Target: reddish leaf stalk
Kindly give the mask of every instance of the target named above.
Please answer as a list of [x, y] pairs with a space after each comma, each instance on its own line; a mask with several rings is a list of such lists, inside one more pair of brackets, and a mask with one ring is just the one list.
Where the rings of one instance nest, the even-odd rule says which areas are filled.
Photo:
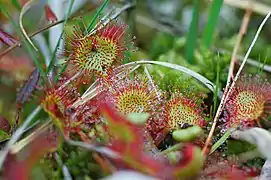
[[1, 29], [0, 30], [0, 41], [1, 41], [5, 44], [12, 47], [14, 44], [18, 44], [20, 42], [17, 40], [13, 37], [7, 33], [5, 32]]
[[[31, 38], [38, 34], [47, 30], [50, 29], [50, 28], [62, 23], [66, 20], [64, 19], [62, 20], [60, 20], [56, 22], [54, 22], [34, 32], [29, 35], [29, 38]], [[17, 40], [17, 42], [16, 42], [11, 46], [5, 50], [1, 53], [0, 54], [0, 61], [1, 59], [1, 58], [14, 49], [21, 46], [21, 41]], [[80, 15], [70, 17], [69, 19], [77, 17], [82, 15], [83, 14], [78, 14]], [[94, 6], [93, 9], [97, 7], [95, 6]], [[90, 10], [92, 10], [91, 8]], [[87, 13], [86, 11], [85, 13]]]

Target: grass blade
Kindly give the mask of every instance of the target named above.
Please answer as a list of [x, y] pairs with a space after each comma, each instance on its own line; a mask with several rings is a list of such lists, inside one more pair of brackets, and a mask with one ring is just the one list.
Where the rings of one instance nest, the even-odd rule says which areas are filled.
[[218, 149], [216, 148], [218, 148], [227, 140], [231, 133], [235, 128], [230, 128], [232, 129], [228, 129], [226, 133], [213, 145], [209, 154], [211, 154], [215, 151]]
[[31, 40], [25, 30], [23, 24], [23, 17], [26, 12], [30, 9], [32, 9], [30, 8], [39, 2], [35, 0], [30, 0], [32, 1], [28, 1], [23, 7], [20, 13], [19, 18], [19, 26], [23, 35], [27, 42], [31, 45], [34, 50], [38, 52], [38, 49], [37, 48]]
[[72, 8], [74, 3], [74, 0], [71, 0], [69, 6], [65, 19], [64, 24], [64, 26], [67, 22], [71, 13]]
[[55, 84], [59, 79], [62, 74], [66, 69], [68, 65], [68, 63], [65, 63], [61, 68], [54, 81]]
[[[57, 45], [54, 50], [54, 54], [50, 63], [48, 67], [48, 72], [50, 72], [50, 71], [53, 67], [54, 61], [56, 60], [54, 60], [56, 55], [57, 47], [58, 49], [61, 39], [61, 38], [64, 32], [64, 30], [63, 30], [58, 41]], [[69, 6], [65, 19], [64, 24], [64, 26], [67, 22], [71, 13], [72, 8], [74, 3], [74, 0], [71, 0]], [[67, 67], [67, 62], [61, 69], [60, 71], [54, 80], [54, 82], [57, 82], [59, 78], [66, 69]]]
[[60, 44], [62, 36], [63, 36], [64, 32], [63, 30], [61, 34], [62, 35], [60, 35], [55, 48], [53, 54], [53, 55], [49, 64], [48, 68], [47, 69], [47, 73], [46, 71], [47, 75], [52, 69], [54, 65], [56, 58], [57, 50]]
[[20, 11], [22, 7], [21, 6], [19, 2], [17, 1], [19, 0], [12, 0], [12, 4], [15, 6], [18, 11]]
[[197, 37], [198, 33], [198, 29], [199, 13], [199, 0], [194, 0], [194, 5], [192, 21], [190, 25], [189, 31], [187, 36], [186, 47], [186, 51], [185, 53], [187, 61], [191, 64], [193, 64], [194, 58], [194, 51], [196, 47]]
[[109, 1], [110, 0], [105, 0], [101, 6], [98, 10], [94, 17], [90, 23], [87, 28], [87, 32], [85, 32], [86, 35], [89, 31], [90, 32], [91, 29], [97, 19], [100, 14], [104, 9], [108, 3]]
[[219, 14], [222, 6], [223, 4], [223, 0], [214, 0], [212, 3], [208, 18], [208, 22], [203, 33], [203, 43], [206, 47], [210, 47], [210, 46], [212, 42], [213, 35], [215, 31], [216, 25], [219, 18]]
[[[191, 76], [203, 83], [203, 84], [213, 92], [215, 91], [216, 87], [212, 82], [203, 76], [199, 74], [198, 73], [193, 71], [188, 68], [179, 65], [166, 62], [157, 61], [141, 60], [142, 61], [137, 61], [125, 64], [124, 66], [136, 65], [143, 64], [153, 64], [163, 66], [169, 68], [174, 69], [178, 71], [182, 72]], [[221, 92], [218, 93], [221, 94]]]

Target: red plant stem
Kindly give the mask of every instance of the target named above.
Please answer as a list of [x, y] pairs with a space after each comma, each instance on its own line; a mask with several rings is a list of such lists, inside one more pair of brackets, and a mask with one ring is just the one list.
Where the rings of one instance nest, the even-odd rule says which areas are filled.
[[[38, 34], [54, 26], [64, 22], [64, 20], [59, 20], [61, 21], [58, 21], [54, 23], [50, 24], [35, 32], [30, 34], [29, 36], [30, 38], [33, 37]], [[0, 59], [5, 55], [14, 49], [21, 46], [21, 41], [17, 42], [19, 43], [16, 43], [5, 50], [0, 54]]]
[[210, 131], [206, 141], [204, 147], [202, 151], [203, 154], [206, 155], [209, 153], [210, 149], [209, 147], [211, 144], [212, 137], [214, 133], [218, 119], [221, 114], [227, 99], [230, 92], [230, 88], [232, 84], [232, 86], [234, 86], [234, 82], [231, 84], [231, 80], [234, 79], [234, 74], [233, 76], [235, 61], [236, 63], [236, 58], [242, 39], [246, 32], [250, 19], [252, 13], [251, 9], [247, 9], [246, 12], [246, 13], [243, 18], [242, 24], [239, 31], [236, 44], [235, 45], [232, 55], [231, 59], [231, 63], [229, 69], [227, 83], [221, 102], [217, 110], [217, 112], [214, 118], [214, 122], [213, 123]]

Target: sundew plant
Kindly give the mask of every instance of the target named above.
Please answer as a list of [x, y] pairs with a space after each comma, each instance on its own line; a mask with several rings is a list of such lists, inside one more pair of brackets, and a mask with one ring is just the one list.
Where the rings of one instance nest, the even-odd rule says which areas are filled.
[[[116, 179], [135, 179], [140, 180], [155, 179], [168, 180], [183, 179], [187, 180], [216, 179], [257, 179], [264, 180], [271, 176], [270, 166], [271, 120], [270, 41], [265, 39], [266, 34], [271, 13], [261, 9], [261, 3], [256, 2], [234, 4], [221, 0], [214, 0], [208, 3], [197, 0], [181, 3], [170, 1], [78, 1], [72, 0], [46, 1], [32, 0], [26, 1], [6, 0], [0, 3], [0, 39], [2, 43], [0, 47], [0, 141], [1, 145], [0, 158], [1, 179], [12, 180], [43, 179], [82, 179], [86, 180], [95, 179], [111, 180]], [[229, 6], [237, 11], [236, 18], [242, 14], [239, 24], [235, 21], [230, 22], [239, 32], [229, 28], [226, 34], [220, 26], [223, 21], [223, 13]], [[185, 19], [171, 13], [175, 13], [187, 17], [191, 22], [183, 29], [178, 27], [185, 25]], [[261, 21], [254, 17], [254, 13], [259, 13], [263, 16]], [[189, 18], [183, 12], [186, 5], [190, 13]], [[206, 13], [203, 23], [200, 14]], [[249, 26], [251, 20], [257, 27]]]

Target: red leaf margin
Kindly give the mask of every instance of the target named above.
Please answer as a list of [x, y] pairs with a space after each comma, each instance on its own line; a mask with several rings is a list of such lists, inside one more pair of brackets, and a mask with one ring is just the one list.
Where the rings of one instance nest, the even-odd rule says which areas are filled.
[[[126, 119], [115, 111], [112, 107], [107, 104], [102, 104], [100, 108], [102, 114], [108, 122], [108, 129], [111, 134], [113, 138], [109, 147], [114, 151], [119, 153], [122, 158], [117, 160], [117, 164], [122, 164], [127, 167], [133, 169], [149, 174], [149, 175], [161, 178], [170, 178], [183, 177], [191, 175], [190, 170], [196, 173], [202, 168], [203, 162], [204, 157], [199, 157], [200, 159], [199, 161], [198, 158], [195, 164], [194, 159], [196, 157], [201, 156], [200, 150], [192, 144], [185, 144], [183, 148], [179, 153], [182, 153], [182, 159], [176, 164], [170, 164], [167, 159], [163, 156], [159, 155], [156, 157], [150, 155], [144, 152], [144, 132], [142, 131], [143, 127], [133, 124]], [[119, 134], [116, 137], [114, 133], [120, 133], [121, 131], [117, 132], [115, 131], [111, 132], [112, 125], [116, 127], [121, 128], [126, 128], [129, 132], [133, 138], [129, 139], [132, 141], [127, 141], [126, 138], [122, 139]]]
[[41, 134], [35, 139], [30, 143], [26, 150], [26, 155], [23, 160], [18, 158], [16, 154], [9, 153], [4, 163], [3, 171], [3, 175], [4, 179], [13, 180], [25, 180], [29, 179], [29, 176], [33, 166], [39, 161], [41, 157], [43, 157], [46, 153], [51, 152], [56, 150], [60, 141], [59, 140], [58, 134], [55, 132], [51, 132], [47, 131], [47, 132]]
[[47, 21], [51, 22], [52, 23], [57, 21], [57, 17], [56, 16], [48, 4], [47, 4], [44, 6], [45, 14]]

